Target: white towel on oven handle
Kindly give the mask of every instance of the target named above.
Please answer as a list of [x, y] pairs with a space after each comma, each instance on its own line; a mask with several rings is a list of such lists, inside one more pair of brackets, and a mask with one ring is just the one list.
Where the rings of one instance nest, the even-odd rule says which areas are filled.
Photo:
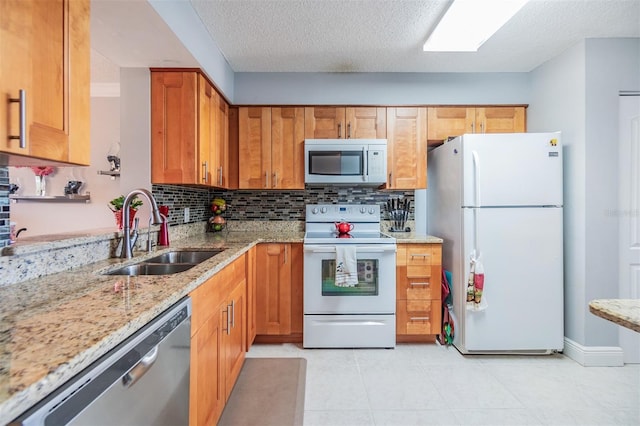
[[336, 262], [335, 285], [339, 287], [353, 287], [358, 284], [357, 269], [357, 261], [356, 246], [349, 244], [342, 244], [340, 245], [336, 245]]

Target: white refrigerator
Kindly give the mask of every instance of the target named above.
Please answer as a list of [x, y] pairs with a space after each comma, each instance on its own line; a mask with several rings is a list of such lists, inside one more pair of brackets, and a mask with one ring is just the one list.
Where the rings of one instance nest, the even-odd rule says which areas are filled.
[[[470, 134], [461, 136], [430, 151], [428, 157], [427, 230], [429, 234], [443, 238], [443, 268], [452, 272], [452, 287], [454, 330], [454, 344], [460, 352], [471, 354], [511, 353], [534, 354], [552, 353], [563, 349], [563, 159], [560, 133], [516, 133], [510, 134]], [[467, 303], [467, 285], [472, 257], [479, 258], [484, 266], [484, 287], [481, 304]]]

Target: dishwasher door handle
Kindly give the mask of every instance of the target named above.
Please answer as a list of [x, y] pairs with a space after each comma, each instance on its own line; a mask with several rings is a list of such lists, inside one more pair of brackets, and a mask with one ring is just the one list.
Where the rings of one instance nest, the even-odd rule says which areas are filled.
[[129, 372], [122, 377], [122, 382], [123, 386], [129, 388], [135, 384], [153, 365], [157, 358], [159, 351], [158, 345], [157, 345], [147, 353]]

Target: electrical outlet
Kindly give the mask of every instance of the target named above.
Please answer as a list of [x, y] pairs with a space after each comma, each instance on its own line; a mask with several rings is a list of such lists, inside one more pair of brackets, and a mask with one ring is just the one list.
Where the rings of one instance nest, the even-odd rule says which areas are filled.
[[184, 223], [188, 223], [190, 219], [190, 210], [187, 206], [187, 208], [184, 208]]

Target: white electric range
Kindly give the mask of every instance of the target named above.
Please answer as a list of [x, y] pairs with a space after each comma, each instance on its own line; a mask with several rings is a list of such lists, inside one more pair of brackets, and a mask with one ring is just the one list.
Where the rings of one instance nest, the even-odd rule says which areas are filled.
[[[306, 231], [304, 239], [304, 321], [303, 348], [395, 348], [396, 266], [396, 239], [380, 231], [380, 206], [373, 204], [319, 204], [306, 206]], [[357, 284], [348, 286], [336, 285], [336, 247], [349, 244], [349, 250], [355, 250], [357, 273]], [[352, 229], [349, 233], [339, 234], [336, 225], [347, 221]]]

